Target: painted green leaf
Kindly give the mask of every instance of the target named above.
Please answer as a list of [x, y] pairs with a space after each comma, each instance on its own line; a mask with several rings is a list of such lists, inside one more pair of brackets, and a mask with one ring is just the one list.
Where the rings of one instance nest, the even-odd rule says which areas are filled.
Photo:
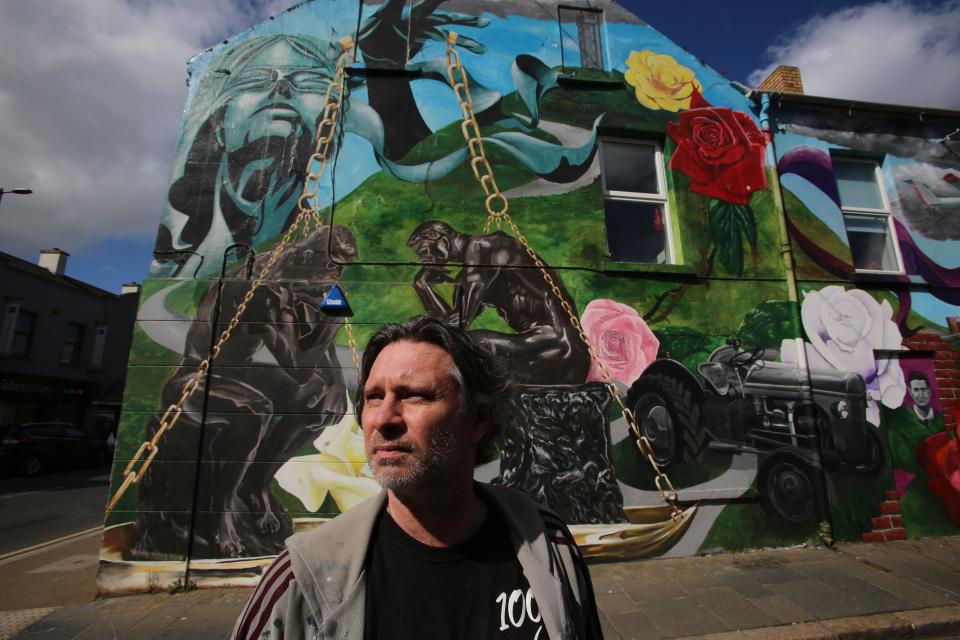
[[799, 336], [799, 307], [798, 303], [785, 300], [772, 300], [760, 304], [745, 316], [738, 330], [738, 336], [746, 347], [762, 347], [779, 349], [783, 340]]
[[741, 276], [743, 272], [744, 253], [743, 242], [747, 241], [752, 249], [756, 251], [757, 243], [757, 227], [755, 217], [749, 205], [737, 205], [717, 200], [710, 203], [708, 213], [710, 228], [717, 250], [717, 256], [721, 264], [726, 271]]
[[707, 350], [710, 343], [709, 337], [691, 328], [679, 326], [667, 326], [654, 332], [661, 343], [660, 350], [661, 355], [669, 352], [672, 358], [682, 360], [693, 354]]

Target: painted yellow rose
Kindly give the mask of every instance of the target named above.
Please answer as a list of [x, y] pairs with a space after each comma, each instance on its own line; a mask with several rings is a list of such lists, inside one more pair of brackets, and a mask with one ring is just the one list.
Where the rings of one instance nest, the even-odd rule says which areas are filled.
[[688, 109], [694, 91], [702, 91], [702, 87], [691, 69], [679, 64], [672, 56], [646, 50], [631, 52], [626, 62], [628, 69], [625, 74], [626, 81], [635, 88], [636, 96], [639, 102], [650, 109], [676, 112], [682, 109]]

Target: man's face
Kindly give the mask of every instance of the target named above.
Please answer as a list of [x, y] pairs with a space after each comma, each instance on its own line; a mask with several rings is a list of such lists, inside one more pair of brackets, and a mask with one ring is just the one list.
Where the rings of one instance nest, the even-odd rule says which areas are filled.
[[922, 409], [926, 409], [930, 406], [931, 398], [931, 391], [928, 383], [924, 380], [910, 380], [909, 391], [910, 395], [916, 405]]
[[449, 354], [441, 348], [428, 343], [401, 341], [392, 343], [383, 349], [374, 362], [363, 390], [364, 402], [361, 419], [368, 462], [381, 485], [390, 490], [406, 490], [438, 485], [472, 472], [477, 443], [489, 426], [476, 418], [475, 413], [462, 410], [459, 386], [449, 370], [455, 365]]

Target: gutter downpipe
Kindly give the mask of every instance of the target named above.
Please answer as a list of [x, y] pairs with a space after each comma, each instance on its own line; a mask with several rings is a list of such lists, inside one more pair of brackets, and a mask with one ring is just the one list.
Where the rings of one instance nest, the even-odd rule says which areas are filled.
[[[777, 216], [779, 251], [786, 278], [788, 299], [792, 302], [800, 304], [793, 253], [786, 222], [787, 209], [780, 184], [779, 171], [776, 171], [770, 187], [775, 199], [781, 209], [781, 215]], [[818, 510], [820, 515], [819, 536], [822, 543], [829, 548], [834, 548], [832, 515], [830, 511], [826, 472], [822, 464], [823, 460], [819, 429], [815, 429], [815, 438], [820, 461], [819, 468], [821, 479], [820, 486], [816, 489]], [[767, 145], [767, 161], [776, 167], [777, 161], [774, 138], [770, 126], [770, 95], [766, 93], [759, 93], [760, 110], [759, 117], [761, 129]], [[804, 386], [801, 395], [804, 405], [811, 410], [813, 406], [812, 380], [811, 373], [806, 356], [806, 345], [801, 337], [795, 337], [794, 342], [799, 366], [805, 375]], [[802, 318], [797, 318], [798, 326], [801, 326]], [[812, 423], [817, 424], [815, 414]]]

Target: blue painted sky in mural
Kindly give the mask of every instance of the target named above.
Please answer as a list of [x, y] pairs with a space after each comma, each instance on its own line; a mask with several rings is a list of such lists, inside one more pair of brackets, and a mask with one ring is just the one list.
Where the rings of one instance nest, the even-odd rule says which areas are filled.
[[[0, 186], [32, 186], [34, 196], [5, 198], [0, 216], [0, 249], [33, 261], [39, 248], [57, 245], [73, 253], [68, 273], [115, 291], [123, 281], [143, 279], [148, 264], [186, 91], [183, 82], [185, 61], [198, 52], [276, 14], [261, 30], [289, 28], [282, 10], [297, 3], [293, 0], [222, 0], [206, 3], [178, 0], [109, 3], [48, 0], [41, 3], [8, 3], [0, 30], [0, 79], [9, 99], [0, 106], [4, 126], [0, 133]], [[776, 43], [792, 44], [785, 55], [798, 55], [803, 62], [805, 83], [821, 82], [821, 94], [944, 106], [960, 106], [960, 85], [937, 81], [959, 66], [957, 45], [933, 47], [960, 18], [960, 4], [953, 2], [877, 2], [817, 0], [801, 3], [772, 3], [760, 0], [720, 3], [709, 0], [689, 0], [681, 4], [620, 0], [660, 32], [731, 80], [745, 81], [773, 61], [766, 53]], [[903, 32], [909, 26], [911, 47], [887, 51], [868, 46], [862, 56], [873, 67], [883, 67], [885, 81], [873, 81], [848, 51], [818, 66], [809, 55], [830, 33], [844, 33], [849, 45], [887, 39], [892, 28]], [[31, 60], [29, 75], [15, 61]], [[841, 10], [851, 7], [863, 8], [862, 15]], [[617, 31], [613, 28], [609, 38], [616, 50]], [[861, 78], [861, 88], [851, 88], [850, 80]]]

